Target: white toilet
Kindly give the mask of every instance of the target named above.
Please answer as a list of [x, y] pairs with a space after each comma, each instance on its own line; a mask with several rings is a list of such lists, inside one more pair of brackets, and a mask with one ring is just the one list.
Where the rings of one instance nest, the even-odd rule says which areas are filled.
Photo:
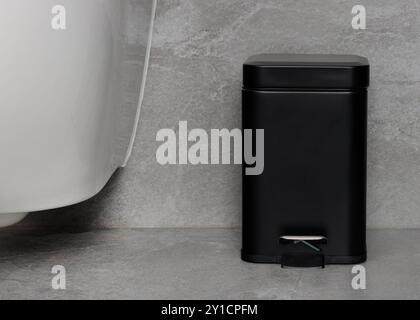
[[138, 76], [143, 78], [138, 106], [128, 106], [124, 99], [123, 88], [125, 61], [123, 40], [128, 0], [60, 0], [59, 4], [54, 0], [1, 0], [0, 6], [0, 227], [8, 226], [18, 222], [25, 217], [26, 213], [62, 207], [81, 202], [97, 194], [105, 185], [117, 168], [125, 166], [130, 154], [139, 117], [150, 48], [151, 31], [157, 0], [139, 0], [147, 11], [142, 17], [148, 17], [145, 29], [150, 38], [142, 58], [145, 62], [143, 76], [140, 71]]

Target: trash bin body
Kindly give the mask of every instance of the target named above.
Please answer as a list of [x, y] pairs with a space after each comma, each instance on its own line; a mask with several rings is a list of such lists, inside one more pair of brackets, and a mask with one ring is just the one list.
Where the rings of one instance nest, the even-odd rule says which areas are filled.
[[243, 111], [243, 129], [264, 129], [264, 170], [261, 175], [247, 176], [244, 166], [243, 183], [243, 237], [242, 258], [248, 262], [269, 263], [278, 263], [295, 266], [314, 266], [328, 264], [349, 264], [360, 263], [366, 260], [366, 152], [367, 130], [367, 89], [369, 82], [369, 65], [366, 59], [356, 56], [316, 55], [258, 55], [250, 58], [244, 66]]

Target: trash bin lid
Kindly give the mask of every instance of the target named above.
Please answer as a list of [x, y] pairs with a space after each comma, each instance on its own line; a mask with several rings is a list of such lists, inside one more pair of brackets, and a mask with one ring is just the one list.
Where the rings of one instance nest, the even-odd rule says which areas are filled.
[[364, 57], [353, 55], [290, 54], [262, 54], [250, 57], [244, 64], [244, 88], [253, 89], [279, 89], [283, 88], [306, 89], [344, 89], [365, 88], [369, 86], [369, 61]]

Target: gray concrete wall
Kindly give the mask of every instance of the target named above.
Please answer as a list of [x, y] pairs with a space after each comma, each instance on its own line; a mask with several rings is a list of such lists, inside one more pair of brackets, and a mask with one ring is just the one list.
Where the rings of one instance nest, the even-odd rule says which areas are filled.
[[[176, 128], [179, 120], [187, 120], [191, 128], [240, 128], [240, 114], [241, 64], [250, 55], [263, 52], [298, 53], [333, 53], [358, 54], [368, 57], [372, 65], [372, 84], [370, 92], [369, 130], [368, 221], [369, 227], [420, 227], [420, 1], [368, 0], [360, 1], [326, 0], [159, 0], [150, 71], [140, 128], [133, 155], [128, 167], [117, 174], [103, 192], [94, 199], [73, 207], [31, 216], [23, 226], [41, 225], [61, 227], [75, 225], [90, 227], [153, 227], [236, 226], [240, 224], [241, 206], [241, 172], [238, 166], [179, 166], [163, 167], [157, 164], [155, 154], [158, 144], [155, 140], [156, 132], [163, 128]], [[141, 16], [140, 1], [132, 1], [132, 27], [128, 29], [128, 44], [134, 48], [143, 47], [136, 27]], [[357, 32], [351, 28], [351, 8], [357, 4], [364, 4], [367, 10], [367, 30]]]

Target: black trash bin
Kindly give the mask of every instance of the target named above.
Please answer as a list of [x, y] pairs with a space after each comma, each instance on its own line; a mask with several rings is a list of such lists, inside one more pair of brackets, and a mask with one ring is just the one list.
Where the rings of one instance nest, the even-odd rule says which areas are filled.
[[264, 129], [265, 165], [262, 175], [247, 175], [244, 167], [243, 186], [243, 238], [242, 257], [245, 261], [259, 263], [279, 263], [285, 266], [304, 267], [323, 266], [327, 264], [354, 264], [366, 261], [366, 153], [367, 131], [367, 88], [369, 84], [369, 64], [366, 58], [350, 55], [254, 55], [244, 65], [243, 112], [243, 129]]

